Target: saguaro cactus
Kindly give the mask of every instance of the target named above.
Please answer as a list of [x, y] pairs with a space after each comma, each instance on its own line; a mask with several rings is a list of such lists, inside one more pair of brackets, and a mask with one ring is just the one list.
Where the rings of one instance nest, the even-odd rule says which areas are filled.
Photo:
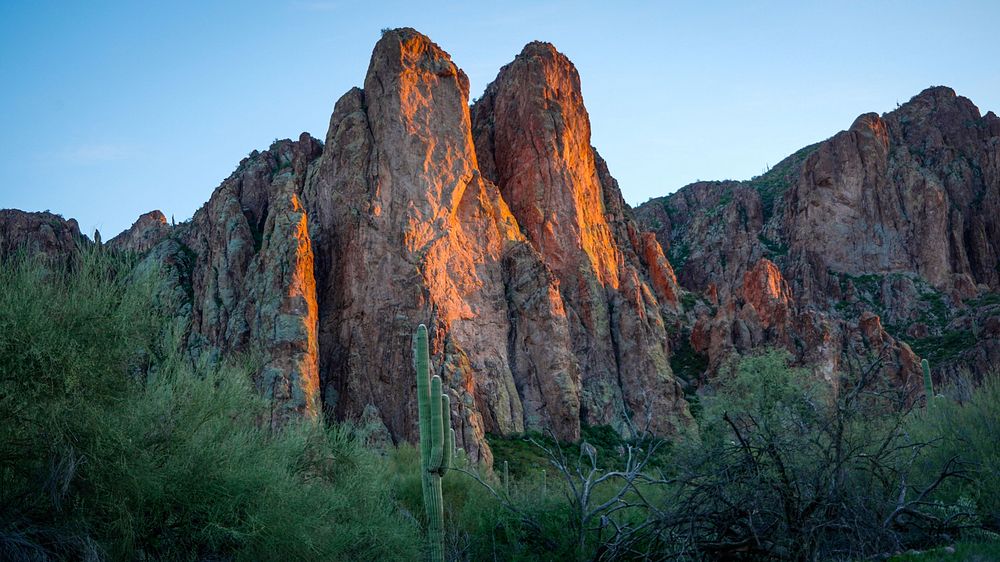
[[429, 561], [440, 562], [444, 560], [443, 519], [443, 504], [441, 478], [451, 466], [455, 443], [454, 432], [451, 428], [450, 397], [442, 392], [442, 381], [438, 375], [430, 376], [430, 366], [427, 327], [421, 323], [414, 336], [413, 346], [419, 421], [422, 486], [423, 496], [427, 518], [427, 553]]
[[923, 359], [921, 363], [922, 367], [924, 387], [927, 404], [929, 405], [934, 395], [933, 383], [930, 370], [928, 359]]

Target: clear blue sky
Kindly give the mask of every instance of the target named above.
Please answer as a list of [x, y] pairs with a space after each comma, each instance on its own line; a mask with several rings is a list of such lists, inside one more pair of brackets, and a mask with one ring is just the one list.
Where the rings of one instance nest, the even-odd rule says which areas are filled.
[[412, 26], [433, 38], [470, 75], [473, 98], [529, 40], [551, 41], [577, 64], [592, 122], [593, 138], [632, 205], [669, 192], [698, 179], [747, 179], [799, 148], [848, 127], [859, 113], [888, 111], [930, 85], [946, 84], [974, 101], [983, 112], [1000, 110], [1000, 1], [788, 2], [510, 2], [407, 2], [291, 0], [224, 2], [59, 2], [3, 0], [0, 9], [0, 206], [51, 211], [78, 218], [85, 233], [99, 227], [106, 239], [129, 225], [140, 213], [157, 208], [180, 221], [189, 217], [248, 152], [306, 131], [323, 139], [334, 102], [345, 90], [362, 83], [372, 49], [382, 27]]

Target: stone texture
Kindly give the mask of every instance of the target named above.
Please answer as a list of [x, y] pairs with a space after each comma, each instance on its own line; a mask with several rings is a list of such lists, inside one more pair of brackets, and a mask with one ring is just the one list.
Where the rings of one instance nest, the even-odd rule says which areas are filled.
[[[657, 296], [676, 305], [676, 283], [661, 250], [649, 247], [655, 240], [642, 238], [607, 167], [591, 146], [589, 117], [583, 104], [579, 76], [573, 64], [549, 43], [533, 42], [502, 70], [473, 107], [473, 129], [481, 170], [488, 179], [497, 184], [514, 217], [557, 280], [566, 306], [574, 349], [582, 369], [582, 414], [590, 424], [611, 424], [624, 430], [629, 418], [649, 421], [654, 430], [668, 434], [690, 418], [668, 361], [669, 351]], [[654, 265], [656, 283], [650, 284], [648, 270], [640, 255]]]
[[130, 228], [114, 237], [106, 243], [107, 247], [113, 250], [146, 253], [170, 234], [171, 228], [162, 212], [157, 209], [140, 216]]
[[179, 287], [165, 289], [190, 327], [185, 342], [192, 353], [235, 357], [244, 354], [256, 366], [255, 383], [272, 405], [269, 423], [276, 426], [295, 416], [317, 417], [320, 409], [318, 315], [314, 271], [314, 256], [301, 192], [308, 163], [318, 157], [321, 148], [318, 141], [304, 134], [298, 142], [282, 141], [243, 160], [237, 170], [215, 190], [208, 202], [197, 211], [190, 222], [177, 227], [177, 232], [152, 249], [145, 261], [161, 266]]
[[324, 151], [307, 181], [306, 197], [319, 243], [322, 369], [325, 406], [338, 417], [357, 418], [369, 404], [376, 406], [390, 432], [398, 438], [416, 438], [416, 417], [409, 336], [419, 322], [429, 325], [434, 367], [452, 394], [459, 442], [474, 458], [490, 460], [484, 441], [485, 432], [511, 433], [551, 427], [561, 439], [576, 439], [579, 434], [579, 366], [570, 344], [565, 310], [554, 279], [526, 240], [498, 189], [480, 174], [471, 137], [467, 77], [435, 43], [411, 29], [387, 31], [374, 50], [364, 89], [349, 91], [335, 107]]
[[[1000, 120], [991, 112], [982, 117], [974, 104], [942, 86], [925, 90], [893, 112], [881, 116], [872, 113], [859, 116], [849, 129], [792, 155], [763, 176], [744, 182], [704, 182], [685, 187], [674, 195], [645, 203], [635, 213], [667, 248], [683, 288], [699, 293], [714, 290], [724, 311], [739, 303], [744, 276], [762, 258], [771, 259], [786, 281], [799, 316], [812, 316], [813, 321], [791, 327], [792, 342], [776, 333], [763, 341], [788, 347], [794, 340], [809, 342], [810, 326], [827, 326], [844, 354], [886, 346], [895, 363], [886, 360], [887, 376], [908, 380], [912, 354], [904, 340], [929, 357], [936, 370], [955, 374], [964, 367], [980, 377], [993, 367], [987, 362], [992, 344], [983, 336], [961, 337], [962, 326], [988, 314], [977, 303], [998, 290], [998, 201], [1000, 197]], [[713, 330], [755, 335], [754, 322], [733, 325], [716, 318]], [[712, 354], [709, 325], [703, 320], [697, 331], [699, 346]], [[813, 346], [790, 345], [801, 361], [807, 362]]]
[[[841, 385], [840, 372], [859, 369], [873, 354], [881, 357], [884, 382], [913, 393], [920, 387], [919, 358], [930, 357], [936, 380], [955, 378], [966, 368], [979, 378], [1000, 359], [1000, 120], [945, 88], [930, 88], [889, 115], [862, 114], [849, 129], [789, 156], [765, 175], [746, 182], [700, 182], [631, 210], [605, 162], [593, 147], [577, 69], [549, 43], [530, 43], [497, 77], [470, 110], [468, 79], [444, 50], [413, 29], [388, 30], [375, 47], [363, 86], [345, 93], [335, 104], [324, 143], [304, 133], [245, 158], [190, 221], [173, 227], [155, 210], [106, 244], [109, 249], [146, 254], [140, 268], [156, 267], [166, 274], [158, 296], [187, 326], [182, 342], [194, 357], [250, 357], [256, 384], [273, 406], [267, 423], [278, 426], [295, 417], [358, 420], [374, 443], [415, 439], [417, 430], [410, 340], [417, 323], [429, 325], [434, 368], [451, 396], [459, 443], [475, 460], [492, 461], [485, 434], [550, 429], [561, 439], [579, 439], [581, 424], [610, 424], [624, 433], [647, 423], [657, 432], [671, 435], [692, 420], [671, 361], [690, 353], [697, 372], [683, 375], [688, 392], [711, 381], [734, 355], [781, 347], [831, 385]], [[85, 241], [76, 223], [51, 214], [0, 210], [0, 259], [19, 248], [57, 258], [69, 256]]]
[[73, 219], [65, 219], [61, 216], [47, 212], [27, 212], [15, 209], [0, 209], [0, 259], [7, 258], [17, 252], [24, 252], [29, 255], [39, 255], [54, 259], [63, 259], [75, 252], [79, 244], [85, 243], [86, 239], [81, 235], [77, 221]]

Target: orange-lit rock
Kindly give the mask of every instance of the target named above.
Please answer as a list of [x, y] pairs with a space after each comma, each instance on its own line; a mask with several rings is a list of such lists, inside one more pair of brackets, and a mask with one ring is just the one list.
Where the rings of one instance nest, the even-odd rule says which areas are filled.
[[486, 432], [507, 433], [550, 427], [564, 440], [579, 437], [579, 367], [570, 343], [565, 310], [554, 280], [525, 238], [497, 188], [480, 175], [470, 133], [467, 78], [442, 49], [412, 29], [387, 31], [374, 50], [364, 90], [352, 90], [337, 102], [323, 154], [310, 176], [305, 192], [319, 249], [321, 367], [326, 407], [340, 417], [356, 418], [373, 404], [395, 438], [415, 438], [416, 425], [409, 335], [417, 324], [426, 323], [431, 329], [433, 364], [452, 394], [459, 442], [477, 459], [491, 459], [483, 438]]
[[780, 271], [774, 263], [766, 259], [761, 259], [753, 268], [744, 275], [742, 290], [743, 298], [754, 310], [764, 328], [783, 325], [788, 321], [792, 302], [791, 292]]
[[669, 433], [690, 419], [668, 361], [669, 352], [658, 297], [675, 306], [677, 291], [669, 265], [649, 240], [642, 239], [606, 166], [590, 145], [590, 119], [584, 107], [577, 71], [569, 60], [548, 43], [533, 42], [502, 70], [473, 108], [473, 131], [481, 170], [487, 178], [497, 184], [514, 217], [559, 283], [559, 289], [566, 306], [574, 350], [582, 370], [581, 408], [585, 421], [592, 424], [612, 424], [623, 429], [628, 417], [641, 422], [648, 418], [654, 430]]
[[677, 281], [673, 269], [663, 253], [662, 248], [652, 232], [644, 232], [642, 236], [643, 259], [648, 269], [650, 278], [657, 296], [662, 303], [677, 306], [678, 302], [678, 290]]
[[107, 242], [107, 247], [114, 250], [142, 253], [147, 252], [169, 235], [171, 228], [162, 212], [157, 209], [140, 216], [129, 229], [119, 234]]

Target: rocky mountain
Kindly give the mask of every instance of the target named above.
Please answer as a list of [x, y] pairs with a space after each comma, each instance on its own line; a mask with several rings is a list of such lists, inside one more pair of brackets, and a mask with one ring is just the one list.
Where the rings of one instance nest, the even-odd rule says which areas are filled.
[[581, 423], [610, 425], [625, 433], [642, 423], [663, 434], [673, 434], [691, 421], [680, 385], [673, 377], [661, 308], [679, 308], [677, 281], [654, 235], [640, 231], [605, 164], [590, 145], [590, 128], [575, 67], [549, 44], [532, 43], [500, 73], [481, 101], [470, 109], [468, 79], [441, 48], [411, 28], [386, 32], [375, 47], [363, 88], [352, 89], [336, 102], [325, 142], [304, 134], [296, 141], [280, 141], [247, 157], [189, 222], [171, 227], [158, 211], [145, 215], [107, 247], [146, 253], [145, 266], [156, 264], [170, 274], [162, 292], [191, 327], [184, 343], [193, 352], [225, 357], [248, 353], [260, 365], [255, 383], [273, 403], [272, 425], [294, 416], [329, 416], [358, 420], [396, 439], [413, 439], [416, 431], [410, 338], [417, 323], [430, 326], [433, 364], [451, 393], [459, 441], [474, 458], [490, 461], [485, 434], [550, 429], [562, 439], [578, 439]]
[[[907, 391], [918, 387], [920, 357], [930, 357], [941, 377], [968, 365], [981, 376], [1000, 354], [999, 242], [1000, 122], [945, 88], [927, 90], [891, 114], [862, 116], [848, 131], [796, 153], [759, 178], [746, 182], [701, 182], [631, 210], [592, 142], [578, 74], [571, 62], [548, 43], [530, 42], [470, 106], [468, 78], [445, 51], [421, 34], [406, 28], [387, 31], [375, 47], [364, 83], [336, 101], [324, 141], [305, 134], [249, 154], [189, 221], [175, 225], [155, 210], [103, 246], [144, 256], [139, 266], [164, 271], [159, 297], [187, 327], [181, 342], [194, 357], [243, 357], [255, 366], [255, 383], [272, 405], [269, 423], [277, 427], [292, 417], [356, 419], [376, 434], [399, 440], [416, 438], [416, 405], [410, 341], [416, 324], [429, 325], [433, 365], [450, 394], [458, 440], [474, 459], [491, 462], [485, 435], [548, 429], [564, 440], [578, 439], [582, 424], [611, 425], [625, 435], [640, 425], [671, 436], [692, 422], [686, 397], [722, 372], [732, 355], [781, 346], [831, 384], [839, 384], [838, 370], [857, 368], [879, 355], [884, 382]], [[75, 223], [50, 214], [0, 210], [0, 257], [21, 247], [55, 256], [71, 254], [84, 239]]]
[[793, 154], [763, 176], [744, 182], [699, 182], [667, 197], [648, 201], [635, 210], [640, 221], [655, 232], [678, 271], [681, 285], [712, 305], [702, 307], [686, 343], [703, 356], [709, 374], [731, 354], [763, 345], [784, 346], [803, 362], [827, 372], [854, 354], [885, 351], [892, 374], [902, 382], [914, 380], [916, 356], [930, 359], [937, 377], [950, 378], [968, 369], [974, 378], [984, 376], [1000, 359], [998, 278], [1000, 253], [1000, 119], [991, 112], [983, 116], [969, 100], [942, 86], [925, 90], [891, 113], [860, 115], [848, 130]]

